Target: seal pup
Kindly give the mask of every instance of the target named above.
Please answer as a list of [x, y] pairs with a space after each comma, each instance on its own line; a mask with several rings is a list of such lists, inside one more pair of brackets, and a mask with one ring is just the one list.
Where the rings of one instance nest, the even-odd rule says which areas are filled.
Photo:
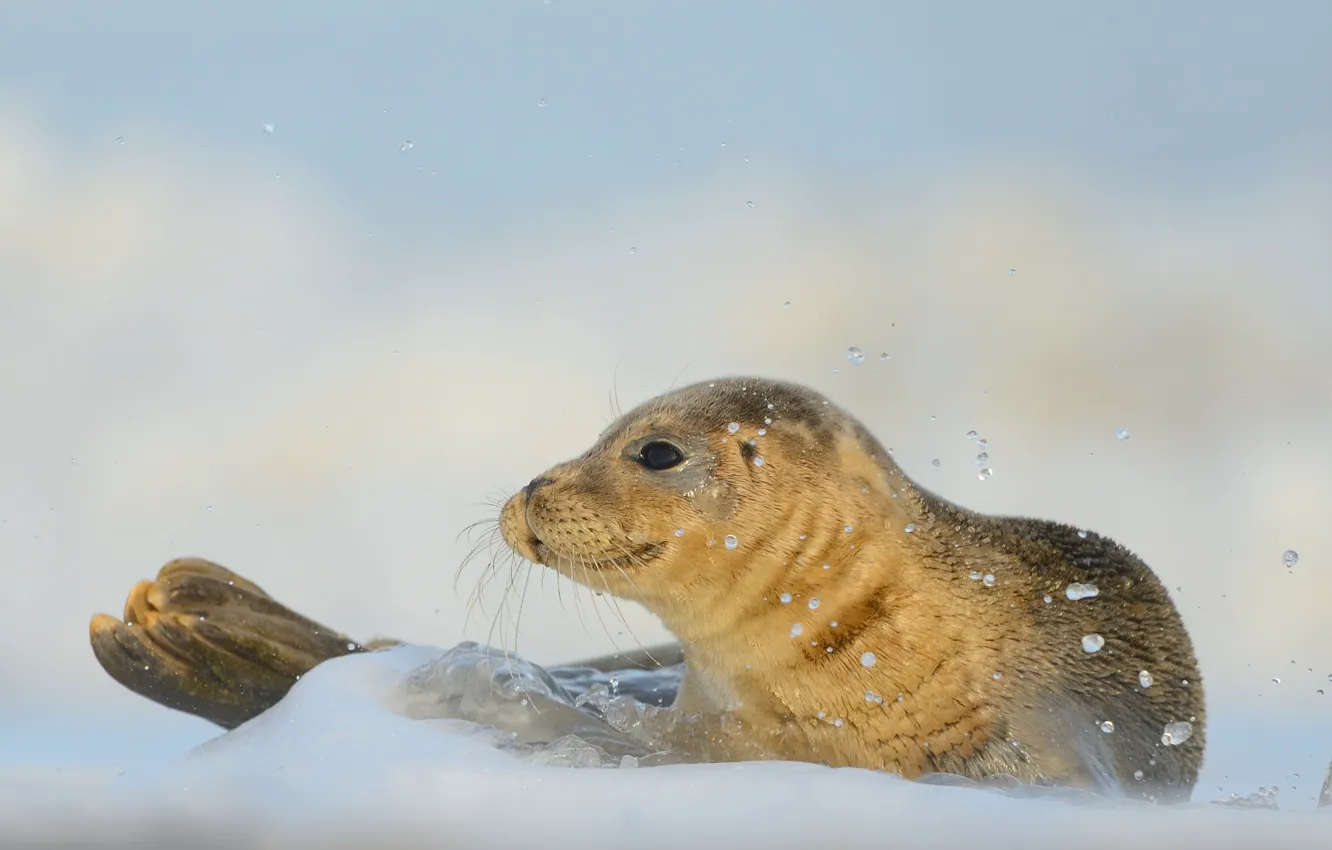
[[1004, 774], [1032, 784], [1060, 785], [1165, 802], [1188, 799], [1204, 754], [1204, 696], [1191, 640], [1164, 585], [1137, 556], [1106, 537], [1049, 521], [984, 516], [949, 502], [914, 483], [860, 422], [807, 387], [756, 378], [732, 378], [695, 384], [652, 399], [620, 418], [582, 456], [544, 471], [504, 505], [499, 526], [505, 541], [517, 554], [597, 590], [642, 603], [681, 641], [688, 668], [675, 705], [681, 713], [734, 720], [712, 746], [753, 756], [879, 769], [914, 778], [940, 771], [979, 780]]
[[[673, 629], [682, 643], [582, 663], [605, 671], [687, 663], [676, 713], [730, 721], [680, 725], [709, 731], [700, 758], [783, 758], [883, 769], [914, 777], [933, 772], [1080, 787], [1164, 802], [1187, 800], [1203, 755], [1203, 694], [1190, 639], [1164, 587], [1139, 558], [1093, 532], [1036, 520], [986, 517], [960, 508], [912, 483], [861, 424], [809, 389], [761, 379], [729, 379], [688, 387], [650, 401], [614, 423], [588, 452], [535, 478], [501, 513], [501, 532], [514, 551], [599, 590], [642, 601]], [[231, 728], [276, 703], [302, 674], [323, 660], [394, 643], [387, 638], [362, 644], [293, 612], [235, 573], [201, 559], [179, 559], [131, 591], [122, 620], [98, 614], [89, 625], [93, 653], [111, 676], [138, 694]]]

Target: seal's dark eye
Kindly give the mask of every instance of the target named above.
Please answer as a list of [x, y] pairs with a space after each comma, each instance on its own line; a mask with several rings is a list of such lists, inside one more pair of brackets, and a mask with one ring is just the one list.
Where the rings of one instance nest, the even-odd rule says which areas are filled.
[[664, 471], [680, 465], [684, 460], [684, 456], [680, 449], [668, 442], [659, 440], [645, 444], [640, 450], [636, 459], [642, 466], [653, 471]]

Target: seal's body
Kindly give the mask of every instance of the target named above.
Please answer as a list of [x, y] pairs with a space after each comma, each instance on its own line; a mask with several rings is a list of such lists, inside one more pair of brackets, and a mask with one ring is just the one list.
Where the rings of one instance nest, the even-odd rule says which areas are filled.
[[689, 668], [676, 706], [683, 712], [731, 716], [739, 753], [888, 770], [910, 777], [938, 771], [978, 778], [1004, 773], [1029, 782], [1071, 785], [1161, 800], [1187, 799], [1202, 760], [1203, 695], [1191, 642], [1165, 588], [1140, 559], [1107, 538], [1050, 522], [981, 516], [915, 486], [865, 428], [819, 395], [792, 384], [743, 378], [700, 383], [654, 399], [619, 419], [583, 456], [545, 472], [505, 504], [499, 525], [506, 542], [519, 554], [593, 588], [643, 603], [681, 640]]

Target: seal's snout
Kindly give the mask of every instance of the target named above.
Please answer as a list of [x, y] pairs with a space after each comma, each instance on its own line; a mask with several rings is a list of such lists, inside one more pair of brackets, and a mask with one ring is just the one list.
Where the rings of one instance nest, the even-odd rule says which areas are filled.
[[511, 497], [505, 504], [501, 512], [499, 526], [501, 534], [506, 544], [521, 557], [534, 563], [540, 563], [536, 550], [537, 540], [527, 520], [527, 507], [531, 494], [535, 493], [546, 479], [538, 477], [525, 488]]

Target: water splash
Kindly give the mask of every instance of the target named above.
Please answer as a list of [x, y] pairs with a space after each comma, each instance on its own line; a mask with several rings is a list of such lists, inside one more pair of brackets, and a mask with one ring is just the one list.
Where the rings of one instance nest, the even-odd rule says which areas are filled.
[[1186, 721], [1175, 721], [1167, 724], [1164, 728], [1161, 738], [1162, 744], [1169, 746], [1176, 746], [1181, 744], [1188, 740], [1192, 734], [1192, 724]]
[[1094, 584], [1070, 583], [1066, 589], [1066, 595], [1069, 600], [1074, 601], [1085, 599], [1094, 598], [1099, 595], [1099, 590]]

